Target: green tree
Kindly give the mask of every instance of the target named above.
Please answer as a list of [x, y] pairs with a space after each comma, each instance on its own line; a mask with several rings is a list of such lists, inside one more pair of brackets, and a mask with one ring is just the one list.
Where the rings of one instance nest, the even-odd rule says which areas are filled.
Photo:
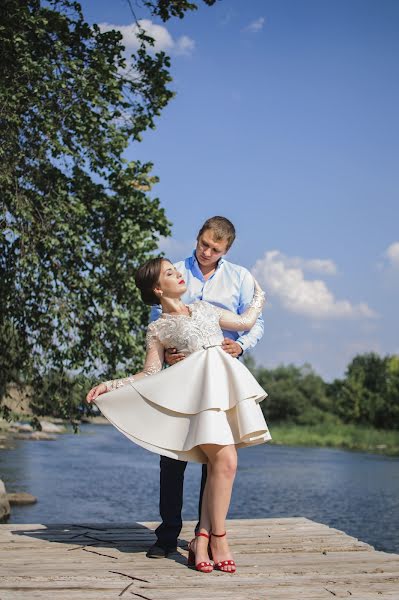
[[[85, 20], [78, 2], [70, 0], [4, 0], [0, 30], [0, 176], [1, 210], [0, 265], [0, 343], [4, 353], [0, 378], [0, 398], [10, 380], [31, 384], [36, 408], [47, 401], [48, 386], [43, 384], [47, 373], [51, 373], [52, 402], [67, 414], [71, 392], [67, 374], [96, 372], [105, 376], [137, 370], [143, 358], [144, 332], [149, 313], [139, 300], [133, 277], [136, 267], [156, 251], [158, 237], [170, 234], [170, 225], [158, 200], [148, 194], [157, 178], [151, 175], [152, 163], [127, 162], [122, 155], [131, 140], [140, 141], [143, 131], [155, 127], [155, 120], [172, 97], [169, 59], [163, 52], [153, 53], [154, 41], [141, 29], [138, 34], [139, 48], [129, 59], [125, 58], [120, 31], [101, 32], [97, 25], [90, 26]], [[144, 2], [152, 13], [165, 20], [196, 8], [196, 4], [179, 0]]]
[[[186, 0], [143, 0], [143, 4], [149, 8], [153, 15], [159, 16], [164, 22], [174, 16], [176, 17], [183, 18], [186, 12], [190, 10], [197, 10], [198, 6], [197, 4]], [[216, 0], [202, 0], [209, 6], [215, 4]]]
[[387, 356], [386, 369], [386, 400], [387, 408], [384, 420], [387, 424], [388, 428], [394, 429], [399, 429], [399, 356], [397, 355]]
[[394, 428], [399, 426], [399, 358], [395, 356], [381, 357], [377, 354], [372, 352], [356, 356], [347, 367], [344, 380], [332, 382], [328, 393], [332, 399], [334, 410], [344, 422], [368, 424], [381, 428]]
[[328, 384], [307, 365], [297, 367], [293, 365], [281, 366], [271, 370], [256, 366], [254, 359], [250, 356], [245, 357], [245, 363], [268, 393], [268, 398], [261, 404], [265, 415], [270, 421], [287, 421], [299, 424], [314, 425], [323, 422], [338, 423], [343, 422], [370, 426], [385, 429], [397, 429], [399, 425], [399, 355], [381, 357], [374, 352], [356, 356], [347, 367], [344, 380], [337, 379]]
[[289, 421], [300, 424], [316, 424], [331, 418], [330, 413], [330, 402], [326, 392], [326, 383], [313, 370], [308, 364], [298, 367], [293, 365], [281, 366], [271, 370], [260, 367], [256, 367], [252, 359], [246, 359], [246, 364], [252, 371], [260, 383], [268, 392], [268, 396], [262, 405], [266, 418], [271, 422], [282, 421]]

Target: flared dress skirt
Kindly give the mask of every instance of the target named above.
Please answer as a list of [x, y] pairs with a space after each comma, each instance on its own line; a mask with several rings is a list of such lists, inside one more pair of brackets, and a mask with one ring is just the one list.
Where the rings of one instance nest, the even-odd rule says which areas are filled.
[[101, 412], [116, 428], [133, 442], [155, 453], [183, 461], [206, 463], [208, 459], [200, 446], [204, 444], [231, 445], [242, 447], [263, 443], [272, 439], [259, 404], [267, 395], [245, 365], [225, 352], [220, 346], [213, 346], [193, 353], [183, 360], [170, 367], [99, 396], [95, 402]]

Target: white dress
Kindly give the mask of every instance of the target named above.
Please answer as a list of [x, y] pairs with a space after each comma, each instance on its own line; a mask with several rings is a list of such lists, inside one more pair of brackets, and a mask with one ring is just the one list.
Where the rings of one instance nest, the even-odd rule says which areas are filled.
[[[232, 330], [247, 330], [251, 328], [263, 306], [264, 294], [255, 292], [253, 301], [243, 315], [237, 315], [201, 300], [189, 305], [192, 315], [171, 315], [163, 312], [161, 317], [149, 325], [147, 333], [147, 355], [143, 371], [135, 376], [106, 383], [112, 390], [99, 396], [95, 402], [102, 413], [116, 428], [135, 443], [153, 452], [179, 460], [206, 463], [208, 458], [200, 448], [201, 444], [235, 445], [241, 447], [263, 443], [272, 439], [259, 404], [267, 395], [245, 365], [222, 350], [223, 334], [221, 328]], [[186, 355], [185, 359], [163, 370], [164, 348], [173, 347]]]

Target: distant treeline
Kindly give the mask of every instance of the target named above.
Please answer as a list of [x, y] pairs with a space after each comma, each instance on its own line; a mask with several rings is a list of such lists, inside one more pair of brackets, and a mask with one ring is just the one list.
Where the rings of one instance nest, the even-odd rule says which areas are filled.
[[251, 356], [245, 360], [246, 364], [269, 395], [262, 405], [265, 416], [270, 422], [288, 422], [306, 425], [312, 425], [329, 422], [369, 425], [376, 428], [389, 429], [399, 428], [399, 355], [389, 355], [382, 357], [375, 353], [365, 353], [354, 358], [348, 366], [343, 379], [336, 379], [331, 383], [327, 383], [315, 373], [310, 365], [299, 367], [291, 365], [268, 369], [256, 365]]
[[[382, 357], [375, 353], [366, 353], [355, 357], [347, 367], [344, 378], [327, 383], [307, 364], [301, 367], [290, 365], [269, 369], [256, 365], [252, 357], [246, 357], [245, 363], [268, 393], [268, 397], [261, 405], [265, 415], [270, 424], [280, 422], [307, 425], [345, 423], [370, 426], [382, 429], [399, 429], [399, 356], [393, 355]], [[41, 393], [31, 398], [30, 406], [35, 416], [45, 415], [75, 419], [91, 412], [85, 401], [86, 393], [96, 381], [82, 376], [73, 377], [63, 372], [51, 371], [42, 380]], [[7, 401], [5, 397], [0, 410], [5, 416]]]

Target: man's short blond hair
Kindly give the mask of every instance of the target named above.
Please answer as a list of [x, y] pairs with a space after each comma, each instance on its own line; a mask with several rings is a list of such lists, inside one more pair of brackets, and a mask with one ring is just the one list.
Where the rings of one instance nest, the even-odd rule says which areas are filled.
[[198, 233], [197, 237], [197, 241], [203, 233], [207, 231], [211, 231], [214, 237], [215, 241], [220, 242], [218, 241], [226, 240], [227, 244], [227, 250], [229, 250], [235, 239], [236, 233], [234, 225], [227, 218], [220, 216], [215, 216], [206, 220]]

